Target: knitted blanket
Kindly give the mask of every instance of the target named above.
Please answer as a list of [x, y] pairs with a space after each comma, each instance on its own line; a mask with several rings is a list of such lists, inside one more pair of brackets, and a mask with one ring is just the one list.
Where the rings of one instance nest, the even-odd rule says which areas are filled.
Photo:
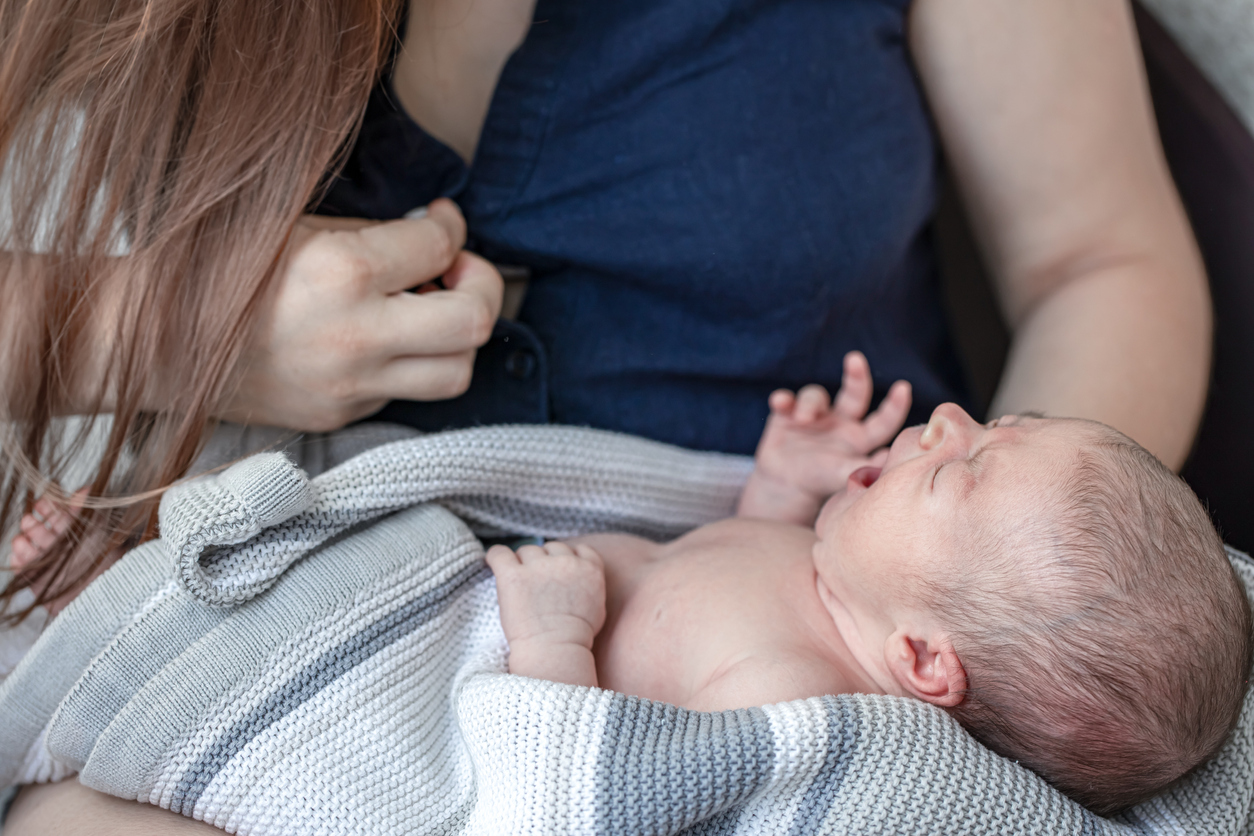
[[[262, 455], [170, 492], [161, 508], [162, 539], [132, 551], [56, 618], [0, 689], [0, 785], [55, 780], [76, 772], [87, 786], [182, 813], [240, 834], [748, 834], [752, 833], [1031, 834], [1249, 834], [1254, 785], [1254, 709], [1248, 701], [1236, 734], [1218, 757], [1170, 792], [1113, 820], [1098, 818], [1055, 792], [1032, 773], [985, 750], [940, 710], [907, 699], [843, 695], [720, 713], [699, 713], [611, 692], [508, 676], [493, 583], [476, 533], [560, 537], [596, 530], [626, 530], [661, 539], [730, 514], [751, 463], [741, 458], [696, 453], [598, 431], [551, 427], [502, 427], [428, 436], [375, 448], [310, 481], [280, 454]], [[1246, 586], [1254, 586], [1254, 564], [1235, 552], [1232, 558]]]

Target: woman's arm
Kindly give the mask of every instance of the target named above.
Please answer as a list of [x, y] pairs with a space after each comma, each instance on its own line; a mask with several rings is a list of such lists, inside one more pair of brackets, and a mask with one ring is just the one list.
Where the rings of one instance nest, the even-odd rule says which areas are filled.
[[1199, 421], [1207, 388], [1211, 338], [1211, 308], [1204, 269], [1158, 141], [1130, 8], [1125, 0], [916, 0], [910, 23], [912, 49], [944, 143], [1015, 338], [992, 410], [996, 415], [1035, 409], [1058, 415], [1094, 418], [1125, 431], [1176, 469], [1184, 463]]
[[213, 826], [155, 807], [106, 795], [82, 786], [75, 777], [59, 783], [28, 786], [19, 793], [4, 824], [4, 833], [9, 836], [156, 836], [203, 836], [223, 833]]

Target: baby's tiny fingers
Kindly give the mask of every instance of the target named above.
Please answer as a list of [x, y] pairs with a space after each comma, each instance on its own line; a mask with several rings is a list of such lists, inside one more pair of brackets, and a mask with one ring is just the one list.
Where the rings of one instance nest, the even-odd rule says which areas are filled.
[[487, 552], [485, 558], [490, 568], [497, 574], [501, 572], [520, 565], [520, 558], [513, 550], [503, 545], [498, 544], [491, 547]]
[[40, 529], [47, 530], [45, 523], [46, 518], [33, 509], [31, 513], [23, 515], [19, 523], [19, 530], [24, 534], [28, 533], [35, 529]]
[[862, 424], [867, 437], [868, 446], [875, 448], [888, 443], [894, 438], [903, 425], [909, 412], [912, 399], [912, 389], [908, 382], [898, 380], [891, 388], [880, 405]]
[[545, 547], [537, 545], [526, 545], [517, 549], [517, 555], [520, 562], [525, 565], [529, 562], [534, 562], [545, 558], [549, 555]]
[[796, 406], [793, 417], [800, 423], [812, 423], [827, 413], [830, 406], [830, 398], [826, 389], [820, 385], [811, 384], [801, 388], [796, 397]]
[[20, 525], [21, 536], [25, 537], [34, 548], [40, 551], [46, 551], [53, 546], [68, 524], [55, 517], [50, 518], [44, 522], [40, 522], [32, 515], [25, 515], [22, 519]]
[[544, 548], [547, 554], [555, 556], [568, 556], [576, 554], [564, 541], [546, 541]]
[[[73, 514], [81, 509], [87, 496], [88, 488], [83, 488], [70, 498], [69, 505], [65, 508], [56, 504], [46, 497], [41, 497], [34, 505], [30, 514], [25, 515], [20, 524], [21, 529], [25, 534], [39, 527], [58, 537], [68, 531], [74, 520]], [[37, 546], [47, 548], [36, 541]]]
[[775, 391], [769, 396], [768, 403], [772, 413], [786, 417], [790, 417], [794, 409], [796, 402], [795, 394], [791, 391], [786, 389], [780, 389]]
[[869, 408], [872, 395], [872, 378], [868, 361], [861, 352], [851, 351], [845, 355], [841, 385], [832, 408], [841, 416], [853, 420], [861, 420]]
[[603, 559], [599, 553], [591, 547], [585, 544], [579, 544], [575, 546], [575, 553], [580, 557], [599, 566], [604, 566]]
[[70, 497], [69, 506], [70, 510], [75, 511], [80, 510], [85, 504], [89, 494], [90, 486], [85, 486], [77, 491]]
[[32, 509], [31, 514], [41, 522], [47, 524], [54, 518], [61, 515], [59, 509], [50, 501], [45, 497], [36, 501]]
[[20, 534], [13, 539], [11, 546], [10, 558], [11, 568], [16, 569], [21, 569], [37, 558], [42, 550], [33, 545], [25, 534]]

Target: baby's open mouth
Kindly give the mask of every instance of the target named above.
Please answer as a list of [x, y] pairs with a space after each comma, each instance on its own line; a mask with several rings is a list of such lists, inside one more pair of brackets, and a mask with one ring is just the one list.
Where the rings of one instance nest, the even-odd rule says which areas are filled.
[[883, 468], [868, 466], [864, 466], [854, 471], [849, 478], [851, 484], [856, 484], [860, 485], [864, 488], [868, 488], [876, 482], [881, 474]]

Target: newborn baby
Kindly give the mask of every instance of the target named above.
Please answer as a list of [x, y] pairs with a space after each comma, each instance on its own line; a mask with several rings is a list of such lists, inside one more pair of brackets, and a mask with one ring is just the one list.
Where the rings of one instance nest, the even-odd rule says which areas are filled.
[[1097, 422], [1012, 415], [981, 426], [953, 403], [937, 407], [926, 426], [904, 429], [887, 450], [877, 450], [897, 431], [909, 406], [909, 387], [898, 382], [878, 411], [866, 417], [872, 386], [865, 358], [851, 353], [834, 405], [818, 386], [771, 396], [772, 411], [736, 518], [714, 523], [662, 544], [623, 534], [599, 534], [515, 550], [495, 545], [486, 555], [496, 579], [512, 674], [605, 688], [708, 712], [842, 692], [914, 697], [944, 708], [984, 745], [1023, 764], [1098, 813], [1108, 813], [1151, 797], [1216, 753], [1234, 726], [1244, 697], [1251, 659], [1249, 604], [1204, 509], [1186, 485], [1132, 440]]

